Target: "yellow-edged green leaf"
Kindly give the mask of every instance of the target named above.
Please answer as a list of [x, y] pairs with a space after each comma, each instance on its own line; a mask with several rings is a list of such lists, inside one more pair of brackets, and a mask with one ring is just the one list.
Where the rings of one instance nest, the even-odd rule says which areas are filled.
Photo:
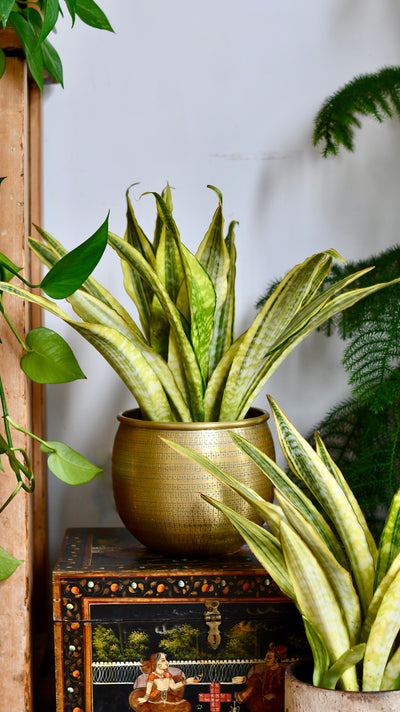
[[[278, 340], [276, 341], [271, 350], [278, 350], [290, 339], [297, 334], [302, 332], [312, 318], [314, 318], [327, 304], [331, 303], [336, 294], [340, 293], [353, 282], [373, 270], [373, 267], [368, 267], [347, 276], [320, 292], [314, 295], [308, 300], [309, 294], [307, 296], [307, 300], [302, 306]], [[321, 277], [326, 266], [322, 265], [321, 270]], [[352, 294], [354, 290], [346, 292], [346, 294]]]
[[110, 364], [135, 397], [145, 418], [152, 420], [167, 421], [173, 420], [171, 409], [163, 388], [159, 379], [138, 348], [122, 334], [115, 329], [95, 324], [89, 324], [74, 321], [54, 303], [46, 298], [15, 286], [8, 283], [0, 283], [0, 289], [25, 299], [40, 306], [69, 324], [92, 344]]
[[361, 643], [361, 644], [356, 645], [346, 651], [326, 672], [322, 677], [319, 686], [326, 689], [335, 689], [339, 680], [348, 669], [351, 668], [362, 660], [365, 652], [365, 644]]
[[231, 523], [240, 534], [260, 563], [266, 570], [285, 595], [292, 600], [294, 599], [294, 593], [292, 584], [288, 576], [279, 541], [267, 530], [251, 521], [233, 510], [229, 507], [203, 494], [202, 498], [217, 508], [228, 518]]
[[136, 398], [144, 418], [155, 421], [169, 421], [173, 420], [170, 406], [162, 385], [154, 370], [146, 360], [143, 354], [132, 342], [114, 329], [95, 324], [76, 323], [70, 324], [88, 340], [110, 364]]
[[205, 270], [198, 260], [185, 247], [184, 252], [190, 274], [188, 281], [190, 285], [189, 289], [190, 311], [191, 322], [190, 323], [192, 345], [200, 368], [204, 383], [206, 383], [209, 367], [209, 351], [213, 330], [214, 321], [213, 320], [216, 302], [216, 296], [214, 286], [210, 278]]
[[299, 309], [314, 282], [317, 273], [326, 258], [325, 253], [319, 253], [307, 259], [300, 265], [295, 266], [280, 283], [274, 292], [265, 303], [247, 331], [240, 348], [234, 359], [227, 381], [221, 407], [220, 420], [230, 421], [240, 418], [241, 406], [245, 392], [265, 360], [267, 354], [290, 323]]
[[[121, 259], [121, 265], [124, 277], [124, 286], [127, 293], [132, 299], [137, 308], [143, 331], [148, 341], [150, 340], [150, 325], [151, 305], [153, 298], [153, 293], [150, 287], [124, 259]], [[155, 257], [152, 245], [139, 225], [136, 218], [129, 195], [128, 190], [126, 194], [127, 206], [127, 226], [125, 234], [125, 240], [131, 245], [140, 251], [152, 267], [155, 267]]]
[[190, 408], [193, 421], [204, 421], [203, 388], [201, 375], [195, 354], [183, 328], [179, 313], [169, 297], [164, 286], [154, 271], [139, 252], [117, 236], [109, 233], [109, 242], [113, 248], [131, 264], [146, 281], [150, 284], [161, 303], [173, 330], [180, 349], [185, 378], [190, 399]]
[[245, 336], [241, 335], [230, 347], [224, 354], [221, 359], [210, 378], [207, 384], [204, 396], [205, 420], [209, 422], [214, 422], [219, 421], [220, 407], [224, 392], [226, 382], [232, 362]]
[[351, 575], [348, 570], [339, 564], [337, 560], [313, 526], [304, 517], [287, 499], [277, 492], [276, 497], [284, 515], [289, 523], [316, 557], [328, 580], [342, 611], [348, 629], [351, 646], [357, 642], [361, 626], [361, 612], [358, 595], [355, 591]]
[[381, 690], [396, 690], [400, 689], [400, 645], [392, 655], [389, 661], [386, 666], [381, 685]]
[[230, 252], [223, 235], [223, 228], [224, 220], [222, 210], [222, 203], [220, 202], [214, 214], [211, 224], [196, 253], [196, 257], [206, 270], [215, 288], [216, 300], [213, 334], [209, 349], [209, 374], [213, 372], [226, 350], [232, 344], [232, 325], [230, 317], [232, 313], [232, 283], [234, 291], [235, 269], [234, 259], [235, 255], [233, 225], [229, 232]]
[[383, 597], [366, 642], [366, 649], [364, 658], [363, 673], [363, 691], [381, 690], [385, 669], [395, 641], [400, 629], [400, 572], [398, 572], [387, 589]]
[[303, 622], [308, 642], [309, 642], [312, 654], [314, 666], [313, 669], [313, 685], [316, 687], [321, 687], [321, 681], [323, 676], [329, 668], [330, 658], [326, 644], [318, 629], [303, 615]]
[[83, 290], [77, 290], [68, 300], [74, 311], [83, 321], [103, 324], [119, 330], [129, 338], [133, 339], [135, 343], [148, 346], [140, 330], [132, 319], [127, 320], [117, 311], [111, 307], [104, 301], [98, 298], [90, 293]]
[[[326, 576], [318, 561], [304, 542], [288, 524], [281, 522], [281, 544], [289, 576], [294, 588], [297, 605], [302, 615], [306, 617], [319, 632], [327, 647], [332, 664], [349, 649], [350, 643], [348, 631], [342, 615], [342, 611]], [[356, 673], [353, 668], [343, 674], [342, 683], [345, 690], [358, 690]]]
[[238, 446], [241, 449], [255, 462], [260, 469], [271, 481], [276, 489], [284, 495], [302, 514], [307, 521], [314, 527], [328, 547], [342, 566], [346, 567], [346, 560], [338, 541], [322, 514], [313, 504], [309, 498], [286, 474], [274, 461], [254, 445], [236, 433], [231, 433], [231, 437]]
[[[157, 201], [157, 213], [161, 226], [159, 230], [156, 255], [155, 269], [171, 300], [183, 314], [186, 320], [190, 321], [190, 312], [188, 300], [187, 266], [184, 260], [182, 247], [179, 232], [173, 219], [171, 211], [163, 197], [155, 194]], [[150, 328], [150, 343], [167, 361], [170, 323], [158, 298], [154, 296], [151, 305]]]
[[379, 551], [378, 562], [376, 572], [375, 586], [378, 586], [387, 572], [400, 551], [400, 488], [393, 497], [382, 533], [379, 546]]
[[191, 422], [190, 411], [171, 370], [162, 357], [147, 344], [138, 328], [133, 331], [119, 315], [104, 303], [92, 296], [79, 290], [69, 300], [78, 314], [84, 321], [109, 327], [123, 335], [138, 348], [159, 379], [174, 408], [177, 418], [185, 422]]
[[343, 475], [338, 467], [331, 457], [318, 432], [315, 434], [316, 446], [316, 452], [327, 468], [335, 478], [338, 483], [344, 492], [352, 507], [365, 534], [374, 562], [376, 562], [378, 557], [378, 553], [375, 541], [370, 531], [364, 515], [354, 494], [350, 488]]
[[[334, 302], [332, 308], [324, 310], [331, 306], [332, 298], [336, 293], [353, 281], [372, 269], [368, 268], [347, 277], [318, 294], [299, 309], [288, 326], [279, 336], [266, 355], [263, 364], [245, 391], [240, 406], [239, 418], [244, 416], [257, 394], [281, 363], [288, 355], [306, 336], [317, 328], [332, 316], [351, 305], [347, 303], [342, 306]], [[321, 267], [322, 273], [325, 268], [324, 262]], [[361, 299], [360, 294], [355, 300]]]
[[383, 597], [391, 584], [400, 571], [400, 552], [393, 561], [389, 569], [380, 582], [379, 586], [376, 588], [366, 616], [365, 617], [360, 637], [362, 641], [366, 641], [370, 632], [371, 628], [383, 599]]
[[272, 398], [269, 398], [282, 450], [289, 465], [293, 472], [304, 481], [309, 489], [320, 503], [337, 530], [348, 556], [362, 606], [363, 613], [365, 614], [372, 598], [375, 570], [374, 559], [372, 555], [363, 529], [347, 497], [340, 486], [313, 449], [288, 420]]

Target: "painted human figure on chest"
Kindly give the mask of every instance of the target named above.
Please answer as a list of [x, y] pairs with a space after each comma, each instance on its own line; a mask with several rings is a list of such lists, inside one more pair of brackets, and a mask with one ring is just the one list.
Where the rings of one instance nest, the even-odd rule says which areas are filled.
[[251, 712], [281, 712], [284, 708], [284, 682], [285, 666], [282, 661], [286, 654], [287, 647], [270, 644], [264, 659], [264, 663], [257, 664], [251, 667], [246, 677], [237, 677], [232, 680], [233, 683], [246, 683], [246, 688], [234, 694], [237, 702], [246, 704], [246, 708]]
[[[174, 668], [169, 669], [169, 664], [165, 653], [160, 652], [151, 656], [142, 666], [142, 670], [147, 679], [143, 675], [137, 682], [137, 688], [130, 694], [129, 701], [131, 708], [138, 712], [181, 712], [191, 712], [191, 703], [183, 698], [184, 687], [188, 684], [194, 684], [198, 682], [197, 678], [191, 677], [186, 679], [181, 670]], [[145, 689], [141, 686], [145, 681]]]

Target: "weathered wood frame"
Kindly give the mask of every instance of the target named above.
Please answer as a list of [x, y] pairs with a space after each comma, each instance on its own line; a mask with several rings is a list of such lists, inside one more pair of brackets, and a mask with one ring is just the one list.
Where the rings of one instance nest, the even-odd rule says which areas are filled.
[[[40, 661], [40, 640], [46, 629], [48, 617], [47, 512], [46, 467], [40, 448], [19, 432], [15, 432], [14, 443], [28, 450], [34, 466], [36, 487], [33, 497], [21, 490], [1, 515], [0, 545], [23, 562], [10, 578], [0, 583], [0, 632], [1, 698], [4, 709], [28, 711], [32, 709], [34, 675], [33, 670], [32, 648], [34, 639], [35, 669]], [[7, 176], [0, 187], [0, 251], [6, 253], [34, 283], [40, 282], [40, 270], [34, 263], [30, 263], [27, 240], [32, 224], [41, 224], [41, 95], [36, 85], [29, 81], [26, 63], [18, 53], [18, 43], [13, 33], [1, 31], [0, 45], [7, 50], [7, 69], [0, 82], [0, 176]], [[0, 325], [0, 366], [10, 415], [16, 422], [43, 437], [45, 427], [43, 389], [37, 385], [29, 386], [19, 365], [22, 349], [3, 321]], [[8, 313], [19, 332], [24, 335], [29, 328], [40, 325], [41, 314], [22, 301], [4, 297]], [[0, 503], [4, 502], [16, 486], [15, 473], [7, 466], [0, 474]]]

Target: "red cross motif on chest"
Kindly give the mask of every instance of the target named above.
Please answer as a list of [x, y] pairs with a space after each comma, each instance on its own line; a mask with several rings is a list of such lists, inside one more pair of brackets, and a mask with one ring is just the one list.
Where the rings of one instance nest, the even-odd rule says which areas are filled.
[[199, 693], [199, 702], [210, 702], [210, 712], [220, 712], [221, 706], [221, 702], [229, 702], [233, 699], [231, 693], [220, 693], [220, 683], [210, 683], [210, 693]]

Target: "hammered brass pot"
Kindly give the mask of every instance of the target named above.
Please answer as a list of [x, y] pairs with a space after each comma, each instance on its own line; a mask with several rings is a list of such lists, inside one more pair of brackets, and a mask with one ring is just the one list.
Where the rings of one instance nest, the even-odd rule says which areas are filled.
[[244, 542], [222, 514], [203, 500], [198, 493], [205, 493], [233, 507], [255, 521], [259, 521], [250, 506], [240, 497], [221, 484], [203, 468], [179, 454], [160, 440], [160, 436], [191, 448], [207, 456], [224, 469], [255, 489], [263, 498], [271, 500], [273, 492], [272, 485], [255, 464], [234, 443], [228, 432], [234, 430], [274, 459], [274, 445], [267, 421], [269, 415], [262, 410], [251, 408], [245, 420], [222, 423], [161, 423], [143, 420], [138, 409], [127, 411], [118, 417], [119, 425], [114, 444], [112, 462], [112, 474], [115, 503], [120, 516], [128, 530], [145, 546], [158, 553], [191, 556], [206, 556], [236, 551]]
[[400, 712], [400, 691], [354, 692], [349, 692], [336, 689], [331, 690], [315, 687], [311, 684], [312, 672], [312, 665], [303, 661], [294, 663], [287, 668], [285, 676], [285, 712]]

